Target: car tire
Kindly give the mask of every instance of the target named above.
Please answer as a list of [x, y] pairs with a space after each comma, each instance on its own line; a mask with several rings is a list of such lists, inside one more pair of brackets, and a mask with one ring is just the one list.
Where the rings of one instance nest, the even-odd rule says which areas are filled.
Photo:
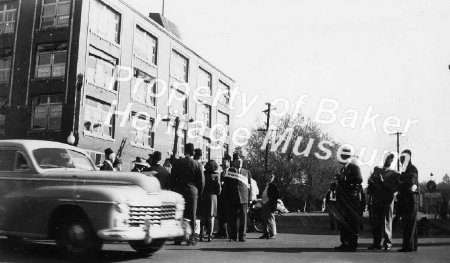
[[147, 244], [143, 241], [130, 241], [129, 243], [130, 245], [135, 251], [144, 256], [148, 256], [156, 252], [162, 248], [166, 241], [166, 239], [153, 239], [151, 243]]
[[263, 227], [263, 223], [261, 221], [257, 220], [256, 220], [253, 225], [254, 230], [259, 233], [263, 233], [264, 232]]
[[86, 218], [82, 217], [72, 216], [68, 216], [61, 220], [58, 225], [58, 229], [56, 235], [56, 242], [57, 244], [64, 254], [71, 258], [88, 258], [92, 257], [98, 253], [102, 249], [103, 242], [96, 234], [91, 224]]

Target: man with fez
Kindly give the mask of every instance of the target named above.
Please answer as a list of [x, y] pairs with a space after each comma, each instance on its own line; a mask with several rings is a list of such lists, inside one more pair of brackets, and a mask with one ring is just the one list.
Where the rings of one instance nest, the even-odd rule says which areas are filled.
[[340, 251], [356, 251], [358, 244], [359, 219], [360, 201], [360, 195], [362, 179], [360, 168], [356, 158], [352, 157], [350, 149], [345, 148], [338, 152], [338, 160], [343, 166], [337, 176], [336, 174], [337, 184], [337, 189], [336, 194], [337, 204], [341, 215], [339, 216], [340, 222], [340, 239], [342, 244], [334, 249]]
[[[229, 236], [229, 241], [236, 241], [245, 242], [247, 223], [247, 213], [249, 201], [251, 198], [251, 173], [242, 167], [243, 161], [236, 153], [232, 155], [234, 160], [233, 167], [229, 169], [224, 178], [223, 192], [228, 203], [229, 220], [228, 221], [230, 231]], [[238, 227], [238, 220], [239, 222], [239, 230]]]
[[162, 157], [162, 153], [159, 151], [155, 151], [152, 156], [151, 163], [151, 167], [145, 170], [147, 171], [154, 172], [154, 174], [153, 174], [159, 181], [162, 189], [167, 190], [170, 188], [170, 174], [168, 170], [164, 167], [161, 164]]
[[[202, 167], [199, 162], [193, 160], [194, 151], [194, 147], [192, 143], [188, 143], [185, 147], [185, 157], [181, 159], [175, 159], [173, 164], [172, 175], [174, 182], [175, 191], [181, 194], [185, 200], [185, 206], [184, 217], [190, 220], [190, 224], [193, 234], [194, 233], [196, 220], [197, 202], [202, 193], [205, 184], [205, 180]], [[192, 234], [187, 243], [189, 245], [196, 245], [195, 235]], [[179, 246], [182, 242], [178, 240], [174, 243]]]

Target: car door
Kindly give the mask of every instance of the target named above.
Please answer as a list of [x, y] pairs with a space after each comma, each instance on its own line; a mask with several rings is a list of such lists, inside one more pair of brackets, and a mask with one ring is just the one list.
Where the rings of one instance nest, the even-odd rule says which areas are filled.
[[26, 220], [30, 206], [30, 179], [33, 173], [32, 172], [29, 161], [24, 153], [19, 148], [9, 147], [2, 147], [0, 150], [0, 230], [18, 232], [23, 232], [26, 228]]

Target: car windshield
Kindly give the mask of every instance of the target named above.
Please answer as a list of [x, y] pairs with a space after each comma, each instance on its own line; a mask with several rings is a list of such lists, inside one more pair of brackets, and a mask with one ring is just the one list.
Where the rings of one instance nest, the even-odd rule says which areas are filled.
[[44, 169], [61, 168], [76, 168], [91, 171], [95, 169], [90, 159], [82, 153], [68, 149], [58, 148], [41, 148], [33, 151], [34, 156], [39, 166]]

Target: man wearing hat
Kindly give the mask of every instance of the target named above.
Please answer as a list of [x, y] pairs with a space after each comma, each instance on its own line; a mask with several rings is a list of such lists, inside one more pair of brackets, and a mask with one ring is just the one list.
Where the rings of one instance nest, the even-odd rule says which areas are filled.
[[202, 155], [203, 157], [202, 150], [200, 148], [196, 148], [195, 150], [194, 148], [194, 155], [193, 159], [200, 162], [201, 164]]
[[139, 172], [139, 173], [143, 171], [145, 169], [143, 168], [149, 167], [148, 163], [142, 158], [137, 156], [135, 161], [133, 161], [134, 165], [134, 168], [130, 171], [133, 172]]
[[[196, 219], [197, 203], [198, 197], [201, 196], [204, 186], [205, 180], [202, 167], [199, 162], [193, 160], [194, 151], [194, 147], [192, 143], [188, 143], [185, 147], [185, 158], [174, 160], [172, 171], [172, 177], [174, 181], [175, 190], [183, 196], [185, 200], [185, 206], [184, 217], [190, 220], [191, 228], [194, 232]], [[196, 245], [196, 240], [194, 235], [192, 235], [187, 242], [188, 245]], [[181, 244], [181, 241], [176, 241], [175, 244]]]
[[[251, 173], [242, 167], [243, 161], [237, 154], [233, 154], [233, 158], [235, 158], [233, 165], [226, 174], [224, 180], [223, 189], [222, 191], [225, 199], [228, 203], [229, 221], [228, 221], [230, 233], [229, 234], [230, 241], [236, 241], [245, 242], [247, 226], [247, 213], [249, 201], [251, 200]], [[238, 220], [239, 222], [239, 229], [238, 226]]]
[[152, 162], [151, 167], [147, 171], [154, 172], [154, 175], [159, 181], [162, 189], [166, 190], [170, 189], [169, 181], [170, 177], [170, 174], [168, 170], [160, 164], [162, 159], [162, 153], [159, 151], [155, 151], [152, 156]]
[[343, 166], [337, 176], [336, 174], [337, 183], [336, 200], [341, 214], [339, 217], [341, 245], [334, 248], [339, 251], [356, 251], [358, 244], [359, 219], [360, 201], [360, 195], [362, 179], [360, 168], [356, 158], [352, 157], [351, 150], [348, 148], [343, 148], [340, 152], [338, 149], [338, 160]]
[[116, 157], [115, 153], [114, 152], [111, 148], [108, 148], [104, 150], [105, 155], [105, 159], [102, 165], [100, 170], [111, 171], [116, 171], [116, 168], [114, 168], [114, 164]]

